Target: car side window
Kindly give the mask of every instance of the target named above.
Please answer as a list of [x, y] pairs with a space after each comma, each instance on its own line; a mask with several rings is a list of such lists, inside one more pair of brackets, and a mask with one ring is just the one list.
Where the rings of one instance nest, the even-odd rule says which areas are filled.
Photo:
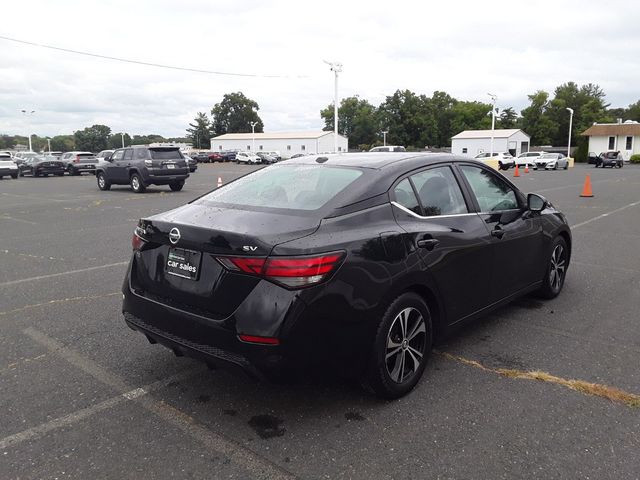
[[519, 206], [515, 192], [505, 181], [501, 179], [495, 174], [486, 169], [469, 165], [462, 165], [460, 167], [472, 190], [477, 200], [482, 212], [490, 212], [514, 209], [518, 209]]
[[130, 149], [126, 149], [124, 153], [124, 161], [131, 160], [133, 156], [133, 151]]
[[445, 166], [428, 169], [414, 175], [411, 178], [423, 207], [425, 216], [451, 215], [464, 213], [468, 213], [468, 209], [463, 197], [462, 192], [456, 180], [450, 167]]
[[147, 149], [143, 148], [139, 148], [134, 150], [134, 158], [137, 160], [144, 160], [149, 158]]
[[395, 187], [394, 191], [395, 201], [399, 204], [408, 209], [419, 215], [422, 215], [422, 211], [419, 203], [411, 184], [408, 179], [404, 179]]
[[123, 159], [124, 154], [124, 150], [119, 150], [113, 153], [112, 160], [117, 161], [119, 161]]

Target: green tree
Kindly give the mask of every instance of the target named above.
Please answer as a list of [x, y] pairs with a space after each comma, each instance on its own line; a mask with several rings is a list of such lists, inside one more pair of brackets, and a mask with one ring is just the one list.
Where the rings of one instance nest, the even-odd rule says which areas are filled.
[[263, 132], [264, 125], [258, 114], [259, 106], [257, 102], [248, 98], [241, 92], [224, 94], [223, 100], [219, 103], [215, 104], [211, 111], [212, 119], [212, 133], [215, 135], [221, 135], [227, 133], [248, 133], [252, 131], [250, 122], [258, 122], [255, 126], [255, 133]]
[[422, 148], [427, 145], [434, 145], [436, 138], [437, 124], [432, 105], [429, 98], [423, 95], [417, 95], [409, 90], [397, 90], [393, 95], [387, 96], [385, 100], [378, 108], [380, 129], [388, 130], [387, 143], [401, 145], [411, 148]]
[[517, 124], [518, 116], [514, 109], [511, 107], [506, 107], [500, 112], [498, 124], [500, 128], [507, 129], [516, 128]]
[[198, 112], [193, 122], [189, 124], [189, 128], [186, 129], [189, 140], [195, 148], [210, 148], [211, 125], [206, 113]]
[[532, 145], [551, 145], [558, 127], [554, 124], [546, 113], [548, 104], [549, 94], [541, 90], [537, 90], [534, 94], [528, 95], [530, 105], [521, 111], [521, 117], [522, 129], [531, 136], [531, 141]]
[[75, 137], [72, 135], [58, 135], [51, 138], [51, 150], [54, 151], [64, 151], [62, 152], [72, 151], [76, 149], [75, 141]]
[[[357, 96], [342, 99], [338, 112], [339, 118], [339, 133], [348, 137], [351, 145], [366, 147], [376, 142], [378, 134], [378, 129], [376, 112], [376, 108], [366, 100], [361, 99]], [[324, 130], [330, 131], [334, 131], [334, 105], [330, 104], [325, 109], [321, 110], [320, 114], [325, 123]]]
[[127, 133], [121, 132], [111, 134], [108, 139], [107, 144], [108, 149], [115, 149], [122, 148], [123, 144], [124, 139], [124, 146], [132, 145], [132, 140], [131, 136]]
[[640, 123], [640, 100], [639, 100], [633, 104], [629, 105], [629, 106], [626, 110], [624, 117], [625, 120], [630, 120], [639, 121]]
[[491, 128], [491, 117], [490, 113], [492, 108], [491, 104], [475, 101], [460, 101], [453, 106], [452, 111], [451, 129], [454, 135], [465, 130], [479, 130]]
[[110, 127], [103, 125], [93, 125], [82, 130], [76, 131], [74, 134], [76, 146], [79, 150], [84, 150], [94, 152], [98, 152], [107, 148], [107, 142], [111, 132]]
[[460, 132], [453, 132], [452, 127], [452, 122], [454, 115], [454, 108], [458, 101], [445, 92], [435, 91], [430, 100], [432, 110], [435, 117], [437, 129], [434, 133], [434, 138], [433, 145], [437, 147], [451, 146], [451, 137]]

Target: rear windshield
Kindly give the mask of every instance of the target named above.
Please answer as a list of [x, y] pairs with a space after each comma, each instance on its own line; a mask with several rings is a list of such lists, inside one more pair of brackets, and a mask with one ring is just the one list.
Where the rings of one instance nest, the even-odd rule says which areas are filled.
[[179, 149], [157, 149], [151, 148], [149, 150], [151, 155], [151, 159], [157, 160], [184, 159]]
[[359, 170], [348, 168], [307, 165], [277, 165], [256, 171], [208, 194], [200, 199], [195, 203], [215, 205], [225, 204], [243, 207], [265, 207], [296, 210], [315, 210], [321, 208], [358, 178], [363, 172]]
[[83, 153], [76, 155], [81, 158], [94, 158], [95, 156], [94, 154], [90, 153]]

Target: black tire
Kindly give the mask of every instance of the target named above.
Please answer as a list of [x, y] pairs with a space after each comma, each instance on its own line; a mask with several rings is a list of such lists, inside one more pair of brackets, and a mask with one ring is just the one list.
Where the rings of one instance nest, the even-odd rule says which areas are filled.
[[79, 175], [79, 173], [73, 166], [69, 165], [67, 169], [67, 172], [68, 170], [70, 176], [75, 176]]
[[567, 162], [564, 167], [564, 170], [568, 170], [568, 162]]
[[64, 172], [59, 172], [61, 173], [55, 173], [56, 176], [63, 176], [64, 174]]
[[[408, 292], [397, 297], [389, 306], [383, 316], [377, 330], [365, 377], [365, 385], [371, 389], [379, 397], [390, 399], [402, 397], [411, 391], [422, 377], [432, 347], [432, 326], [431, 317], [428, 307], [422, 298], [414, 293]], [[405, 368], [409, 366], [411, 362], [412, 370], [407, 372]]]
[[543, 284], [537, 293], [540, 297], [548, 299], [555, 298], [562, 290], [566, 276], [566, 272], [569, 264], [569, 251], [565, 240], [560, 235], [554, 239], [551, 247], [549, 256], [547, 260], [548, 264], [543, 280]]
[[181, 181], [172, 183], [169, 184], [171, 190], [174, 191], [181, 191], [184, 185], [184, 180]]
[[17, 179], [18, 177], [18, 173], [14, 173], [16, 174], [11, 174], [11, 178], [13, 179]]
[[39, 177], [40, 175], [39, 173], [34, 171], [33, 174], [32, 172], [33, 177]]
[[18, 176], [20, 177], [24, 177], [24, 173], [21, 171], [19, 171]]
[[146, 189], [146, 187], [143, 182], [138, 173], [133, 173], [130, 178], [130, 182], [131, 188], [132, 189], [134, 193], [143, 193]]
[[110, 190], [111, 186], [111, 184], [106, 178], [103, 172], [98, 172], [96, 176], [97, 184], [99, 189], [103, 191], [105, 191]]
[[554, 164], [553, 170], [557, 170], [557, 164], [558, 163]]

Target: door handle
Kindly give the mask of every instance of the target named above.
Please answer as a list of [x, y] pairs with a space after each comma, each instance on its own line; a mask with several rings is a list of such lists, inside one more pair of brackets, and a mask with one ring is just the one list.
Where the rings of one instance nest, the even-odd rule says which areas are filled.
[[439, 240], [435, 239], [422, 239], [417, 241], [417, 246], [420, 248], [424, 248], [429, 251], [431, 251], [440, 243]]
[[505, 232], [502, 228], [498, 227], [497, 227], [491, 231], [491, 235], [499, 239], [500, 239], [504, 236]]

